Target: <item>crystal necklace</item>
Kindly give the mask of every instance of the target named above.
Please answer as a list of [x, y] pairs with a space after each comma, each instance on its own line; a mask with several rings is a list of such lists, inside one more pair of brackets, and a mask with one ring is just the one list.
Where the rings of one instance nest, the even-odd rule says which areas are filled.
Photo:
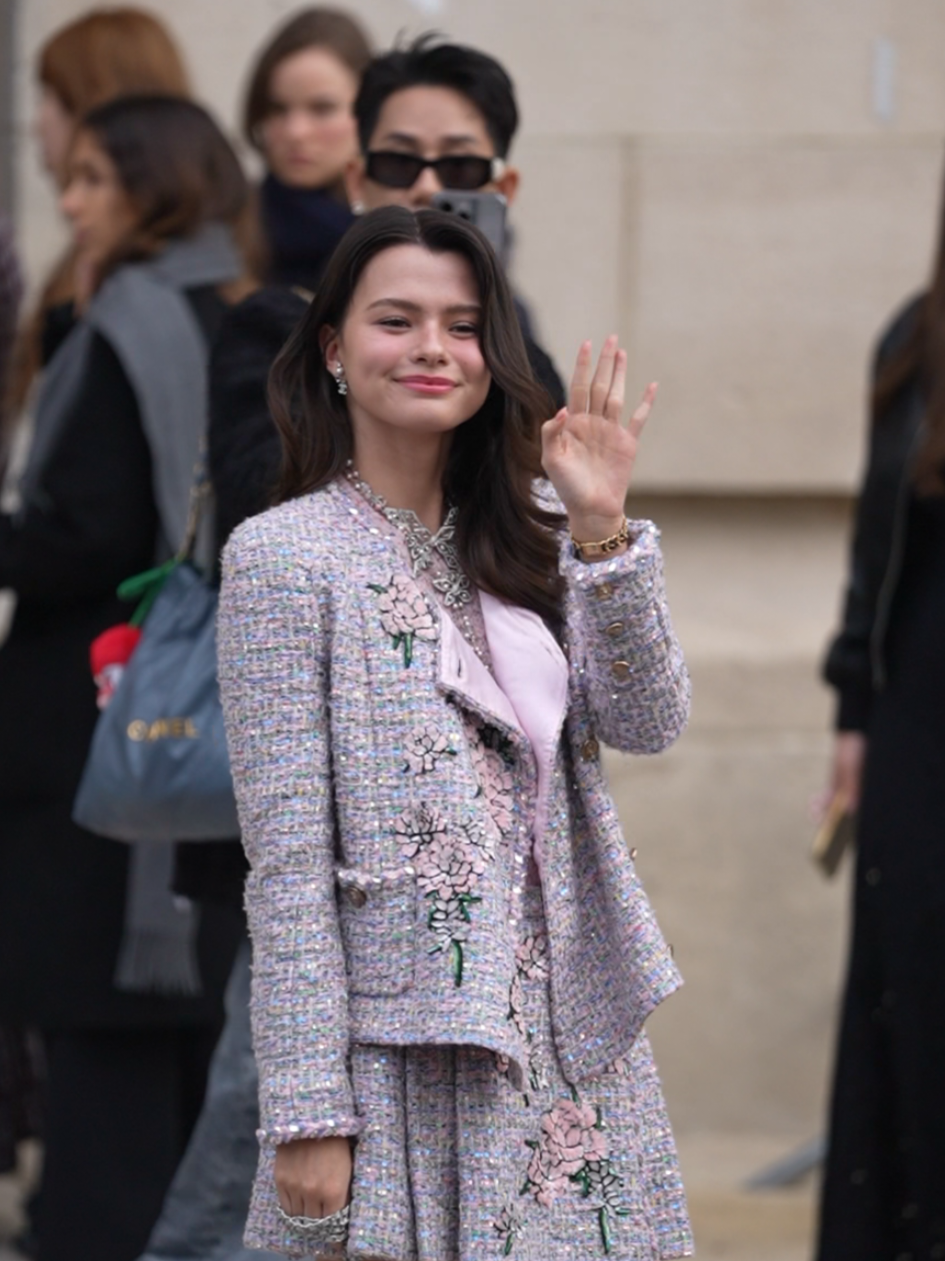
[[415, 577], [429, 569], [438, 553], [447, 572], [430, 576], [430, 581], [447, 608], [454, 609], [469, 603], [473, 596], [473, 589], [461, 566], [455, 544], [455, 526], [458, 513], [455, 506], [450, 507], [442, 524], [435, 533], [431, 532], [410, 509], [393, 508], [366, 483], [354, 467], [350, 460], [345, 467], [345, 476], [355, 488], [374, 508], [397, 528], [404, 538]]

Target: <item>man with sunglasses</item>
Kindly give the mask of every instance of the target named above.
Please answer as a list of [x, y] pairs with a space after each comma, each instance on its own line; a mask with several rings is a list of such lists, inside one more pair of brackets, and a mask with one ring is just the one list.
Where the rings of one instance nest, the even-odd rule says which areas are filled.
[[511, 205], [519, 183], [519, 172], [507, 163], [508, 153], [519, 121], [512, 80], [494, 58], [470, 47], [435, 42], [435, 36], [423, 35], [406, 49], [396, 49], [374, 59], [366, 71], [354, 106], [363, 156], [350, 165], [346, 181], [350, 203], [356, 211], [397, 203], [413, 210], [430, 205], [434, 196], [443, 189], [500, 193]]
[[[519, 119], [512, 80], [496, 59], [468, 46], [436, 42], [435, 35], [425, 34], [406, 48], [397, 48], [372, 60], [365, 73], [354, 106], [362, 155], [348, 166], [345, 188], [355, 214], [394, 204], [414, 210], [430, 206], [435, 195], [445, 190], [499, 193], [511, 204], [519, 186], [519, 172], [507, 159]], [[533, 372], [552, 398], [556, 410], [565, 404], [562, 382], [548, 354], [536, 344], [526, 309], [519, 300], [517, 307]]]

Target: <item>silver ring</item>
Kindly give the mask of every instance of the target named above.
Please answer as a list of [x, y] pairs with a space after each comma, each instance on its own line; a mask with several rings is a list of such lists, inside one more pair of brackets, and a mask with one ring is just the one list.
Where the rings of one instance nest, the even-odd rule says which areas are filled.
[[346, 1206], [334, 1214], [321, 1218], [288, 1215], [278, 1204], [277, 1211], [284, 1223], [313, 1241], [331, 1243], [344, 1243], [348, 1235], [350, 1216], [350, 1206]]

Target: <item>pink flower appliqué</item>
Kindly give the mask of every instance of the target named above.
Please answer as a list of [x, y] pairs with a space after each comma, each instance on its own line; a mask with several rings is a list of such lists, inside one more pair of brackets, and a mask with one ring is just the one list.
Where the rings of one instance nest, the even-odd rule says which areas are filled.
[[472, 763], [490, 814], [500, 832], [506, 834], [510, 831], [513, 821], [514, 797], [514, 777], [510, 767], [499, 753], [485, 746], [475, 726], [469, 732], [469, 740]]
[[378, 603], [382, 628], [391, 638], [394, 649], [403, 648], [405, 668], [412, 663], [414, 640], [436, 641], [438, 633], [433, 615], [424, 595], [409, 575], [399, 573], [394, 574], [386, 587], [375, 584], [369, 584], [371, 590], [379, 596]]
[[509, 992], [509, 1006], [508, 1017], [512, 1022], [521, 1037], [530, 1040], [524, 1016], [524, 999], [522, 989], [520, 972], [516, 971], [511, 982]]
[[454, 836], [437, 837], [421, 849], [416, 858], [419, 883], [425, 892], [436, 894], [445, 899], [472, 895], [478, 882], [485, 869], [485, 862], [480, 851], [464, 839]]
[[542, 1116], [538, 1139], [526, 1142], [532, 1151], [522, 1195], [533, 1194], [537, 1202], [544, 1207], [550, 1207], [559, 1193], [567, 1189], [579, 1193], [585, 1201], [596, 1202], [596, 1212], [604, 1254], [612, 1253], [616, 1221], [632, 1212], [622, 1202], [623, 1178], [613, 1169], [609, 1157], [609, 1146], [603, 1129], [600, 1109], [582, 1102], [575, 1090], [571, 1098], [560, 1100]]
[[416, 730], [409, 739], [405, 751], [406, 765], [404, 769], [418, 775], [434, 772], [439, 759], [445, 756], [456, 756], [456, 750], [451, 747], [449, 739], [430, 724]]
[[439, 811], [423, 802], [422, 804], [405, 812], [395, 824], [394, 831], [404, 857], [409, 860], [415, 859], [425, 847], [446, 835], [447, 829], [446, 823]]
[[548, 940], [545, 931], [526, 935], [521, 941], [516, 949], [516, 963], [519, 974], [527, 980], [546, 980], [550, 973], [548, 954]]
[[606, 1137], [599, 1127], [599, 1118], [595, 1108], [566, 1098], [560, 1101], [542, 1117], [540, 1139], [534, 1147], [527, 1174], [529, 1186], [539, 1203], [547, 1207], [552, 1204], [556, 1195], [567, 1186], [569, 1180], [582, 1172], [586, 1164], [605, 1161], [609, 1152]]
[[403, 856], [415, 865], [419, 885], [431, 903], [427, 922], [436, 942], [430, 953], [448, 951], [455, 985], [461, 985], [465, 961], [464, 944], [468, 935], [467, 927], [471, 922], [470, 908], [482, 900], [476, 892], [479, 880], [493, 856], [483, 843], [476, 824], [463, 824], [456, 833], [449, 831], [445, 819], [435, 808], [423, 803], [403, 813], [393, 828]]

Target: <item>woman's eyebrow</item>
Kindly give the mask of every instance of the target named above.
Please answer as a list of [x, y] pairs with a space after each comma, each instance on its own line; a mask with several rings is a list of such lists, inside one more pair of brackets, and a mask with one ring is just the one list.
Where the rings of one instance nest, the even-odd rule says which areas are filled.
[[[419, 304], [404, 299], [390, 298], [382, 298], [371, 302], [366, 310], [370, 311], [379, 306], [391, 306], [414, 313], [421, 313], [423, 309]], [[480, 313], [481, 305], [477, 303], [461, 303], [451, 305], [443, 309], [447, 314], [468, 313]]]

